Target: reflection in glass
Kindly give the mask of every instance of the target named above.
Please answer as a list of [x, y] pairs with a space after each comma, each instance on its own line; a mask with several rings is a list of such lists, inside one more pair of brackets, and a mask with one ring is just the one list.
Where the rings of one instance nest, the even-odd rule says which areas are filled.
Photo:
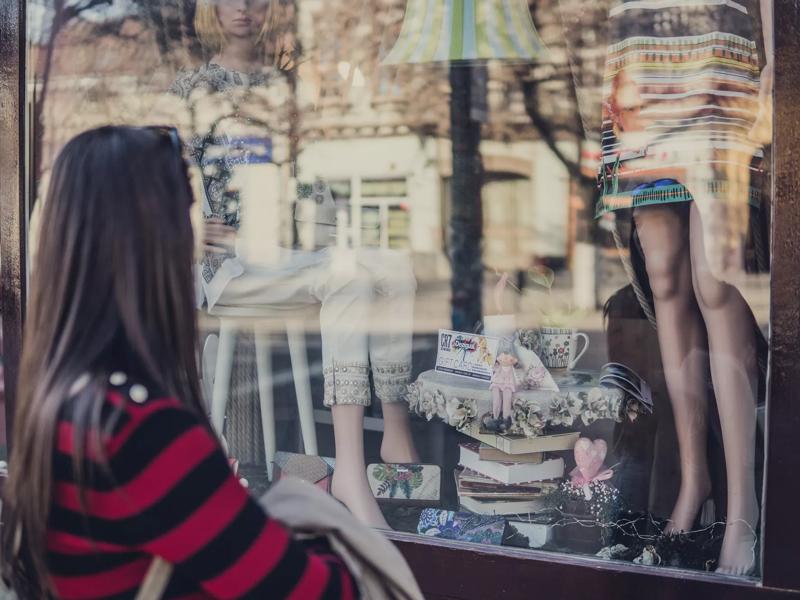
[[[40, 190], [58, 149], [76, 133], [104, 123], [175, 124], [204, 183], [197, 209], [199, 322], [208, 334], [201, 358], [211, 418], [257, 491], [284, 473], [269, 460], [278, 451], [336, 456], [334, 491], [364, 522], [453, 539], [527, 547], [640, 563], [756, 575], [762, 452], [769, 295], [771, 17], [768, 2], [664, 2], [567, 0], [438, 2], [418, 0], [248, 0], [76, 3], [30, 0], [32, 161]], [[471, 344], [485, 360], [492, 343], [516, 359], [513, 397], [494, 418], [490, 379], [495, 365], [471, 365], [484, 379], [459, 376], [433, 368]], [[475, 332], [494, 334], [497, 339], [463, 337]]]
[[633, 208], [634, 238], [639, 242], [631, 251], [641, 251], [653, 304], [665, 379], [674, 414], [680, 452], [681, 486], [666, 533], [690, 532], [702, 505], [712, 491], [707, 454], [709, 391], [706, 387], [709, 371], [719, 414], [727, 478], [727, 526], [717, 570], [742, 576], [755, 570], [755, 533], [759, 517], [755, 477], [756, 413], [759, 373], [756, 339], [762, 335], [737, 285], [745, 271], [745, 249], [750, 225], [749, 212], [760, 210], [762, 148], [751, 133], [759, 113], [759, 58], [755, 41], [758, 6], [727, 3], [659, 8], [634, 1], [617, 3], [610, 11], [610, 33], [604, 89], [600, 214]]
[[[337, 196], [324, 180], [318, 178], [311, 186], [312, 208], [329, 209], [333, 199], [336, 213], [327, 215], [336, 245], [309, 251], [281, 247], [284, 209], [290, 199], [289, 130], [278, 116], [291, 114], [284, 73], [262, 63], [263, 45], [275, 5], [231, 1], [215, 6], [201, 3], [194, 22], [209, 62], [180, 75], [170, 90], [185, 100], [196, 122], [210, 123], [209, 129], [192, 131], [193, 154], [205, 173], [207, 197], [206, 226], [217, 230], [207, 246], [202, 272], [207, 311], [226, 320], [249, 317], [261, 320], [281, 318], [296, 319], [318, 309], [324, 385], [323, 404], [332, 408], [337, 464], [331, 491], [361, 519], [376, 526], [387, 526], [367, 485], [361, 426], [364, 408], [372, 404], [371, 377], [377, 398], [384, 404], [385, 437], [381, 456], [388, 462], [413, 462], [417, 455], [409, 434], [403, 391], [410, 377], [411, 339], [415, 279], [406, 255], [390, 253], [387, 245], [365, 243], [363, 248], [353, 249], [350, 238], [347, 198]], [[223, 433], [228, 391], [216, 385], [212, 399], [212, 423]], [[274, 458], [274, 433], [264, 433], [268, 467]], [[221, 248], [218, 240], [226, 229], [230, 243]], [[380, 236], [385, 227], [380, 221], [370, 228]], [[263, 377], [267, 366], [262, 364], [259, 387], [270, 384]], [[309, 215], [315, 226], [320, 215]]]

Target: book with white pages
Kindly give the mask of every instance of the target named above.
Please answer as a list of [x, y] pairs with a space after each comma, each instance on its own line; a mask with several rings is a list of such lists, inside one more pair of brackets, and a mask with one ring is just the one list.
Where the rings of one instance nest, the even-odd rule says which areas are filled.
[[556, 479], [564, 477], [565, 464], [563, 458], [554, 458], [546, 460], [539, 464], [527, 463], [507, 463], [481, 460], [479, 454], [479, 445], [475, 443], [462, 443], [460, 447], [460, 454], [459, 465], [504, 484], [515, 484]]
[[484, 501], [469, 497], [460, 497], [459, 502], [462, 507], [476, 514], [505, 516], [529, 514], [539, 512], [546, 508], [546, 502], [544, 498], [518, 501]]
[[459, 431], [479, 442], [484, 443], [505, 453], [512, 455], [539, 452], [571, 451], [580, 436], [580, 432], [570, 432], [537, 436], [535, 437], [513, 436], [496, 433], [481, 433], [479, 420], [473, 420]]

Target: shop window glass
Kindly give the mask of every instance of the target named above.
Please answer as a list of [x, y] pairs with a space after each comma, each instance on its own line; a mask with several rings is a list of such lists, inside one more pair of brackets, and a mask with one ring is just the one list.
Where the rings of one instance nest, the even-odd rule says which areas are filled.
[[[166, 0], [28, 1], [28, 132], [33, 178], [30, 255], [35, 252], [37, 212], [53, 160], [66, 141], [83, 130], [108, 124], [175, 125], [201, 182], [196, 219], [200, 241], [205, 218], [221, 217], [236, 234], [236, 249], [222, 257], [198, 253], [199, 322], [203, 331], [202, 364], [209, 416], [257, 495], [281, 477], [308, 472], [296, 465], [317, 456], [336, 458], [332, 491], [366, 523], [429, 536], [619, 561], [758, 577], [770, 280], [771, 24], [769, 1], [535, 0]], [[337, 411], [364, 435], [336, 440]], [[232, 363], [219, 355], [221, 331], [234, 336]], [[275, 400], [274, 420], [260, 418], [265, 393]], [[256, 352], [255, 332], [268, 341], [269, 354]]]

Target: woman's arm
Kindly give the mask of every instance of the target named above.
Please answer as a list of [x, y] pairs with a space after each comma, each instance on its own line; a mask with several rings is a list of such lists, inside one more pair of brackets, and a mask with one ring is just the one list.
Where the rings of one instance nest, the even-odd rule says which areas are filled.
[[192, 580], [207, 593], [218, 598], [355, 598], [355, 582], [339, 558], [322, 550], [313, 550], [292, 539], [291, 534], [283, 525], [267, 516], [262, 508], [245, 490], [231, 471], [216, 438], [190, 413], [172, 401], [154, 400], [131, 410], [150, 412], [139, 420], [134, 419], [127, 439], [111, 459], [113, 469], [128, 478], [121, 490], [136, 508], [135, 523], [126, 518], [128, 531], [119, 530], [120, 540], [172, 563], [183, 578]]
[[767, 65], [771, 65], [774, 58], [773, 16], [773, 0], [760, 0], [760, 8], [765, 52]]
[[773, 19], [773, 0], [760, 0], [760, 7], [765, 59], [766, 61], [760, 73], [760, 83], [758, 116], [749, 133], [750, 139], [762, 145], [766, 145], [772, 143], [773, 125], [773, 104], [772, 99], [774, 83], [774, 42]]

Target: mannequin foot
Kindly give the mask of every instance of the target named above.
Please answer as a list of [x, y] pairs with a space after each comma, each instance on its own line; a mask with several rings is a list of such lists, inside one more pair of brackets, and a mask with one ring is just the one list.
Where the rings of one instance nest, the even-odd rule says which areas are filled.
[[682, 485], [679, 493], [678, 498], [664, 533], [669, 535], [692, 530], [699, 511], [711, 492], [711, 487], [710, 482], [707, 478], [704, 482], [691, 485]]
[[358, 473], [352, 473], [342, 469], [334, 469], [331, 488], [332, 495], [344, 504], [357, 519], [368, 526], [379, 529], [391, 529], [385, 519], [370, 489], [364, 472]]
[[757, 504], [753, 498], [752, 507], [744, 517], [729, 519], [726, 525], [722, 548], [716, 572], [723, 574], [738, 576], [746, 576], [752, 574], [756, 565], [756, 528], [759, 520]]
[[382, 462], [391, 463], [415, 463], [419, 462], [419, 456], [413, 443], [410, 439], [388, 439], [385, 435], [381, 446], [380, 453]]
[[419, 463], [419, 456], [412, 439], [408, 414], [408, 407], [406, 403], [384, 403], [383, 407], [384, 419], [384, 430], [380, 453], [382, 461], [388, 463]]

